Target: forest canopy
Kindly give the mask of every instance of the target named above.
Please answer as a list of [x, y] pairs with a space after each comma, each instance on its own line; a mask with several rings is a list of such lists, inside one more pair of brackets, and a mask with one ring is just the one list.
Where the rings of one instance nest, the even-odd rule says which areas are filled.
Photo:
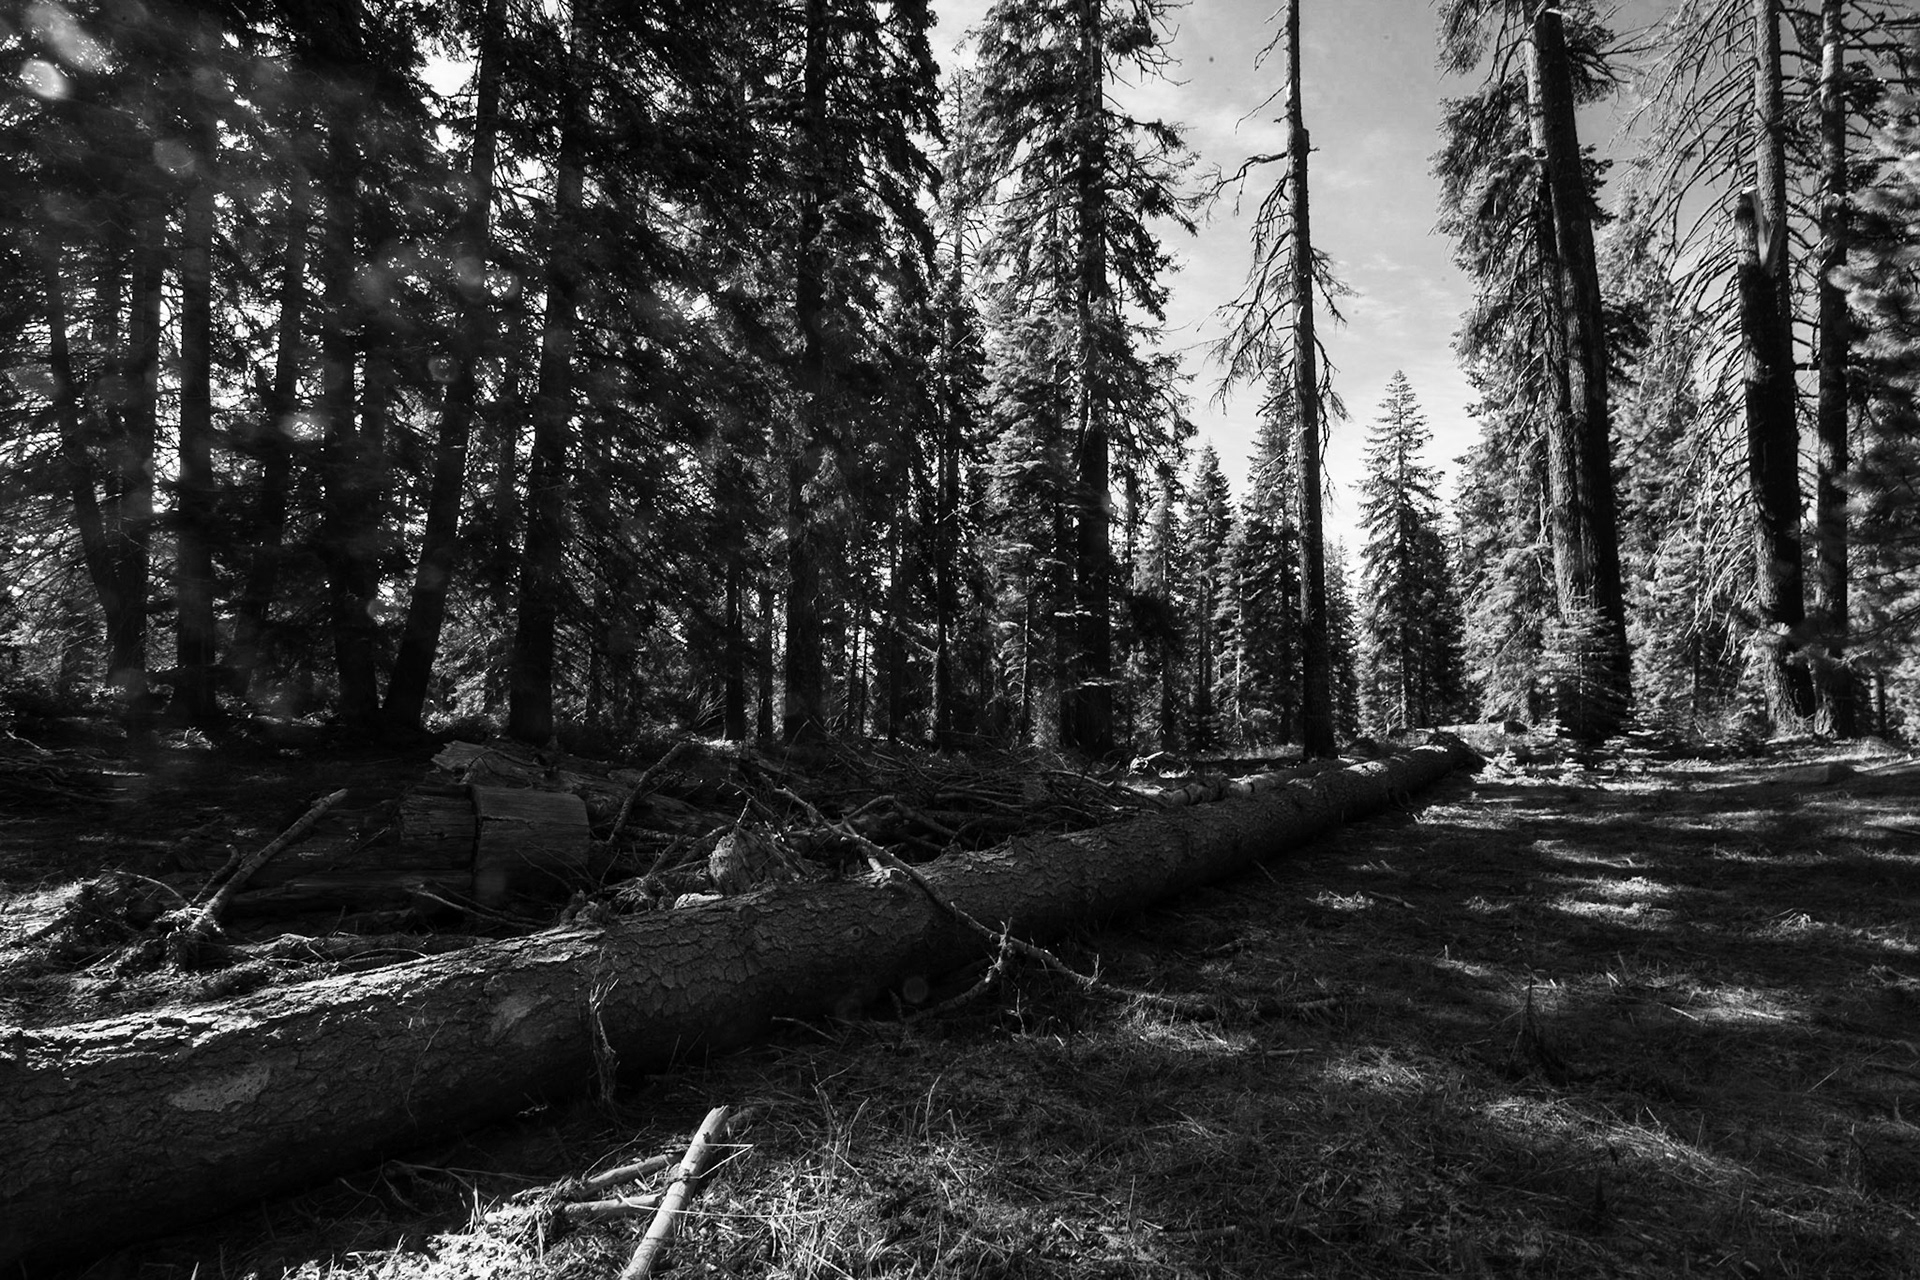
[[[0, 197], [0, 700], [13, 711], [106, 707], [135, 723], [220, 733], [249, 716], [314, 717], [368, 736], [483, 722], [527, 741], [672, 724], [733, 738], [886, 737], [947, 745], [1032, 743], [1087, 755], [1333, 743], [1419, 724], [1518, 717], [1597, 742], [1621, 731], [1901, 733], [1920, 720], [1920, 31], [1904, 6], [1867, 0], [1675, 0], [1652, 25], [1615, 32], [1592, 5], [1450, 0], [1434, 6], [1435, 55], [1463, 88], [1444, 108], [1434, 220], [1473, 291], [1454, 349], [1475, 393], [1476, 444], [1444, 474], [1412, 381], [1397, 375], [1371, 424], [1346, 417], [1323, 351], [1344, 287], [1308, 224], [1313, 3], [1290, 0], [1243, 106], [1282, 113], [1283, 149], [1202, 165], [1180, 120], [1138, 111], [1143, 83], [1177, 104], [1176, 9], [1160, 0], [998, 0], [943, 67], [928, 0], [693, 0], [686, 2], [35, 0], [0, 14], [0, 149], [16, 176]], [[1217, 376], [1261, 407], [1252, 457], [1225, 461], [1197, 432], [1168, 300], [1183, 239], [1230, 190], [1260, 203], [1239, 296], [1225, 299]], [[1358, 546], [1332, 541], [1321, 517], [1328, 432], [1366, 437]], [[1622, 138], [1588, 136], [1605, 102], [1640, 104]]]

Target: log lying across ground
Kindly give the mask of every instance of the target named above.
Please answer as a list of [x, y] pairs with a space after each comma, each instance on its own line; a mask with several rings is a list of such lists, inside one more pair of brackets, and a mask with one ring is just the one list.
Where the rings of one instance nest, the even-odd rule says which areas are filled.
[[[0, 1265], [74, 1259], [338, 1174], [420, 1141], [512, 1114], [545, 1096], [588, 1089], [596, 1078], [595, 1044], [603, 1033], [624, 1068], [658, 1069], [677, 1059], [750, 1042], [776, 1018], [855, 1013], [878, 996], [942, 976], [989, 949], [910, 882], [771, 886], [701, 907], [628, 917], [608, 926], [558, 930], [380, 970], [273, 989], [231, 1002], [34, 1030], [0, 1027]], [[978, 919], [1039, 941], [1088, 920], [1118, 916], [1299, 846], [1344, 821], [1379, 811], [1472, 758], [1456, 741], [1294, 782], [1247, 798], [1060, 835], [1036, 836], [924, 868], [936, 891]]]

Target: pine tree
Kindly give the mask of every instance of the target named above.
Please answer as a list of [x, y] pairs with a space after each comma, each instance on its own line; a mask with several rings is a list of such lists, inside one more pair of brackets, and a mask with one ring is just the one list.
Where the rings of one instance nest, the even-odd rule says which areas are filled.
[[[1536, 723], [1552, 715], [1552, 674], [1548, 667], [1548, 640], [1556, 605], [1545, 518], [1542, 443], [1523, 412], [1498, 408], [1484, 400], [1475, 410], [1482, 423], [1481, 438], [1462, 460], [1458, 495], [1456, 561], [1464, 615], [1466, 681], [1476, 697], [1479, 717]], [[1486, 380], [1470, 367], [1469, 377], [1483, 387]]]
[[1329, 661], [1333, 714], [1336, 732], [1342, 740], [1350, 740], [1359, 734], [1361, 723], [1358, 620], [1349, 583], [1346, 551], [1342, 543], [1328, 543], [1326, 555], [1328, 589]]
[[1920, 577], [1920, 371], [1920, 95], [1908, 93], [1889, 103], [1888, 119], [1873, 139], [1879, 162], [1873, 180], [1861, 192], [1856, 258], [1843, 280], [1849, 285], [1849, 302], [1859, 319], [1860, 385], [1867, 406], [1863, 439], [1851, 477], [1857, 505], [1859, 656], [1874, 673], [1873, 721], [1880, 732], [1920, 721]]
[[1449, 105], [1445, 129], [1449, 141], [1435, 165], [1447, 192], [1443, 223], [1458, 241], [1457, 258], [1479, 283], [1480, 297], [1457, 342], [1462, 355], [1497, 385], [1499, 407], [1520, 411], [1544, 437], [1544, 480], [1557, 609], [1552, 646], [1558, 655], [1555, 700], [1563, 731], [1585, 741], [1603, 740], [1623, 724], [1631, 695], [1611, 453], [1610, 368], [1594, 244], [1596, 169], [1580, 149], [1575, 104], [1595, 97], [1606, 84], [1604, 61], [1597, 56], [1605, 37], [1578, 8], [1569, 24], [1560, 8], [1530, 0], [1448, 0], [1441, 10], [1443, 62], [1463, 74], [1488, 59], [1494, 69], [1480, 95]]
[[1302, 706], [1302, 624], [1299, 535], [1293, 517], [1298, 494], [1287, 396], [1270, 396], [1259, 426], [1245, 494], [1229, 550], [1232, 573], [1232, 639], [1237, 673], [1235, 719], [1251, 742], [1291, 743], [1299, 731]]
[[870, 0], [805, 0], [797, 15], [780, 14], [772, 34], [800, 52], [775, 74], [774, 102], [790, 104], [791, 145], [780, 155], [791, 211], [792, 321], [798, 337], [793, 379], [796, 413], [786, 448], [784, 537], [786, 557], [783, 736], [792, 740], [827, 728], [826, 623], [821, 613], [838, 558], [828, 507], [845, 502], [860, 442], [851, 429], [868, 423], [875, 399], [857, 371], [884, 362], [873, 279], [901, 261], [896, 250], [910, 247], [926, 262], [933, 258], [932, 232], [917, 196], [932, 183], [934, 171], [919, 139], [938, 135], [937, 78], [926, 36], [932, 20], [923, 0], [881, 7]]
[[1360, 615], [1362, 657], [1361, 698], [1367, 723], [1376, 728], [1430, 726], [1446, 722], [1457, 703], [1460, 680], [1457, 625], [1449, 565], [1439, 527], [1438, 473], [1420, 459], [1432, 437], [1405, 374], [1397, 372], [1390, 381], [1366, 451], [1368, 474], [1362, 485], [1362, 525], [1368, 536], [1362, 555], [1363, 600]]
[[1191, 748], [1201, 751], [1219, 750], [1224, 738], [1219, 701], [1222, 647], [1219, 622], [1222, 604], [1227, 598], [1232, 578], [1228, 555], [1232, 526], [1230, 491], [1214, 448], [1207, 444], [1196, 461], [1182, 525], [1190, 556], [1186, 596], [1189, 603], [1188, 736]]
[[1061, 744], [1100, 757], [1114, 749], [1111, 496], [1115, 472], [1138, 474], [1164, 458], [1186, 428], [1169, 380], [1170, 363], [1142, 355], [1142, 339], [1162, 317], [1166, 291], [1160, 277], [1170, 264], [1152, 224], [1162, 219], [1192, 229], [1178, 182], [1184, 156], [1179, 132], [1164, 122], [1136, 120], [1113, 105], [1107, 85], [1125, 71], [1157, 75], [1165, 62], [1164, 0], [1000, 0], [988, 12], [980, 34], [979, 163], [1000, 181], [1000, 220], [986, 254], [1005, 316], [1016, 316], [1033, 350], [1000, 349], [1028, 366], [1055, 365], [1067, 392], [1066, 415], [1051, 417], [1031, 442], [1042, 452], [1071, 455], [1070, 487], [1063, 495], [1056, 548], [1071, 577], [1070, 623], [1049, 640], [1057, 649]]
[[1130, 628], [1136, 640], [1134, 683], [1142, 690], [1154, 741], [1161, 750], [1179, 750], [1185, 743], [1186, 718], [1181, 678], [1189, 645], [1187, 623], [1190, 612], [1183, 587], [1191, 579], [1191, 550], [1179, 512], [1179, 486], [1172, 467], [1164, 469], [1146, 526], [1144, 544], [1135, 560], [1132, 588], [1129, 594]]
[[1674, 255], [1665, 220], [1637, 188], [1631, 188], [1601, 246], [1606, 289], [1616, 300], [1616, 389], [1622, 536], [1630, 636], [1634, 648], [1637, 716], [1641, 723], [1687, 734], [1713, 731], [1731, 708], [1743, 665], [1735, 624], [1741, 593], [1728, 588], [1746, 578], [1747, 548], [1736, 518], [1737, 483], [1719, 460], [1714, 434], [1705, 428], [1711, 391], [1700, 384], [1714, 337], [1705, 317], [1686, 303], [1668, 271]]
[[[1728, 455], [1744, 444], [1745, 597], [1739, 622], [1769, 717], [1782, 724], [1807, 723], [1811, 715], [1843, 734], [1852, 715], [1849, 683], [1841, 673], [1851, 625], [1847, 469], [1859, 397], [1849, 385], [1862, 372], [1838, 280], [1852, 254], [1851, 185], [1872, 165], [1859, 163], [1887, 79], [1905, 75], [1897, 32], [1911, 6], [1871, 0], [1829, 0], [1797, 9], [1772, 0], [1682, 0], [1657, 33], [1641, 92], [1651, 125], [1646, 199], [1682, 230], [1669, 251], [1678, 288], [1712, 320], [1713, 345], [1701, 362], [1715, 376], [1695, 430]], [[1816, 369], [1812, 599], [1806, 598], [1796, 369]], [[1731, 220], [1692, 217], [1707, 200], [1734, 214]], [[1797, 331], [1816, 336], [1804, 355], [1794, 349]]]

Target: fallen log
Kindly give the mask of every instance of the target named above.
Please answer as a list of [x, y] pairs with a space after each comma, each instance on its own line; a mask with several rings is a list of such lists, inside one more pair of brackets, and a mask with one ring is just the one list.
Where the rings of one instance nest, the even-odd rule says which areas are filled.
[[[472, 947], [457, 954], [263, 991], [237, 1000], [44, 1029], [0, 1029], [0, 1262], [65, 1262], [320, 1180], [419, 1142], [512, 1114], [545, 1097], [592, 1088], [598, 1049], [611, 1048], [625, 1068], [647, 1070], [753, 1040], [777, 1018], [856, 1014], [875, 998], [953, 971], [991, 948], [914, 884], [860, 882], [771, 886], [689, 910], [659, 912]], [[1092, 919], [1115, 917], [1299, 846], [1348, 819], [1377, 812], [1473, 758], [1457, 740], [1305, 780], [1240, 801], [1145, 817], [1064, 835], [1037, 836], [923, 868], [933, 890], [975, 918], [1036, 941]]]

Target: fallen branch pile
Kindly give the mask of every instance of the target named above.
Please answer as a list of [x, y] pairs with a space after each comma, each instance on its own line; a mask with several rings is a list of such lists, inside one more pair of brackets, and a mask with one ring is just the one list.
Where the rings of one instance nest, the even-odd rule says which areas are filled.
[[105, 775], [71, 753], [56, 752], [0, 729], [0, 811], [29, 811], [71, 807], [105, 801], [112, 792]]

